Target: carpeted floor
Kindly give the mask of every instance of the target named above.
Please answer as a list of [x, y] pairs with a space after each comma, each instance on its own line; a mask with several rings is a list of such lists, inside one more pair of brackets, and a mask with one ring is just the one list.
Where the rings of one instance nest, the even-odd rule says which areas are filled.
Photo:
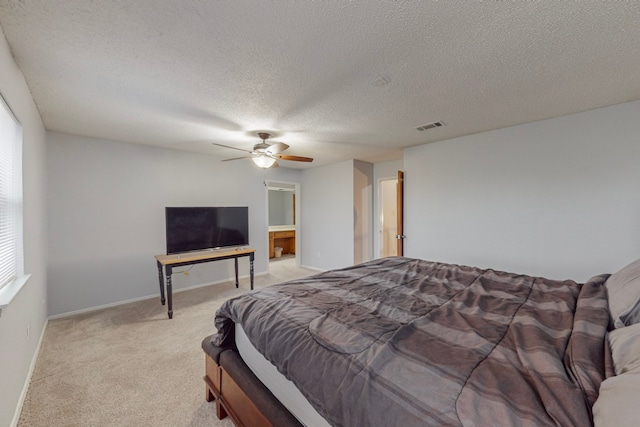
[[[204, 337], [215, 332], [213, 321], [215, 310], [227, 299], [248, 291], [248, 279], [243, 279], [239, 289], [231, 282], [173, 294], [174, 319], [168, 320], [165, 306], [160, 305], [159, 297], [84, 314], [49, 321], [23, 408], [18, 426], [211, 426], [222, 427], [232, 426], [230, 419], [218, 420], [215, 414], [215, 404], [206, 402], [203, 379], [204, 371], [204, 354], [199, 346]], [[311, 270], [296, 268], [291, 257], [270, 263], [270, 274], [256, 277], [255, 284], [257, 288], [313, 274]]]

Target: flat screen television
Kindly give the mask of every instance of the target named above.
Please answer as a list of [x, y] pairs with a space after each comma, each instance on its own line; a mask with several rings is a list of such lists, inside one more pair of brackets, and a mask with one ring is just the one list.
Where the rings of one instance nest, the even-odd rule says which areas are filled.
[[165, 207], [166, 231], [166, 242], [167, 254], [171, 254], [217, 248], [248, 245], [249, 239], [248, 207]]

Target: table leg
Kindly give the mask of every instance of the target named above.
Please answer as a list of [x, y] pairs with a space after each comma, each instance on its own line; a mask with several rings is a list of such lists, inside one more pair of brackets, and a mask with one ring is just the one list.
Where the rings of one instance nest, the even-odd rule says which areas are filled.
[[253, 251], [250, 255], [250, 289], [253, 290], [254, 288], [254, 255]]
[[236, 257], [234, 258], [235, 266], [235, 283], [237, 289], [239, 287], [238, 270], [238, 258]]
[[162, 271], [162, 267], [161, 262], [157, 261], [158, 272], [159, 280], [160, 291], [161, 297], [161, 301], [162, 305], [165, 305], [165, 303], [164, 280]]
[[167, 285], [167, 291], [168, 311], [168, 315], [169, 319], [172, 319], [173, 314], [172, 305], [172, 267], [168, 264], [165, 269]]

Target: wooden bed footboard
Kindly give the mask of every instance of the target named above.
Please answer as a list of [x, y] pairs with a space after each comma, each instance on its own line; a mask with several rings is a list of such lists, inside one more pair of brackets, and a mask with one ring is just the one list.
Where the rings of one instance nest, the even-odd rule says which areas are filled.
[[202, 347], [205, 352], [205, 397], [208, 402], [215, 400], [217, 417], [221, 419], [229, 416], [237, 427], [270, 427], [302, 427], [302, 425], [257, 378], [234, 349], [214, 346], [210, 341], [211, 337], [206, 337], [202, 343]]

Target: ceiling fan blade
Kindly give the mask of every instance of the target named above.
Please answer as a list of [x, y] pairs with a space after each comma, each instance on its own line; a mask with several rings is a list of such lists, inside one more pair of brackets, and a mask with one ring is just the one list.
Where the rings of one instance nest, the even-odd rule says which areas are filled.
[[249, 153], [252, 153], [252, 151], [235, 147], [225, 145], [216, 143], [212, 143], [212, 145], [214, 145], [226, 148], [237, 150]]
[[243, 157], [239, 157], [227, 159], [220, 160], [224, 162], [229, 161], [239, 160], [242, 159], [251, 158], [251, 156], [241, 156]]
[[278, 162], [276, 162], [278, 161], [274, 162], [272, 166], [269, 168], [278, 168], [279, 166]]
[[289, 148], [289, 145], [280, 142], [276, 142], [268, 147], [266, 150], [267, 153], [272, 154], [277, 154], [282, 152]]
[[312, 162], [314, 158], [299, 156], [281, 154], [278, 154], [275, 156], [283, 160], [295, 161], [306, 162]]

